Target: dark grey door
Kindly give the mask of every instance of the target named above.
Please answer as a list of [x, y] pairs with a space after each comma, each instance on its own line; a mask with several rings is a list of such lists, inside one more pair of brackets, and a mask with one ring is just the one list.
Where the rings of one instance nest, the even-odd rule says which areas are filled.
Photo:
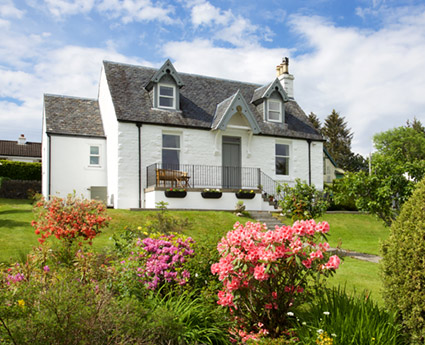
[[222, 167], [223, 188], [241, 188], [241, 137], [235, 137], [223, 136], [222, 141]]

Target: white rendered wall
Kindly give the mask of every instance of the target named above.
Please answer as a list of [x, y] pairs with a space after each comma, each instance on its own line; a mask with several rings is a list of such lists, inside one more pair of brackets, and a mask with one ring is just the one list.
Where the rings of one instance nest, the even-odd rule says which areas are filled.
[[[65, 197], [69, 194], [75, 191], [77, 197], [91, 198], [89, 187], [93, 186], [107, 186], [106, 169], [106, 140], [101, 138], [97, 139], [93, 138], [81, 138], [51, 135], [51, 187], [50, 194], [56, 196]], [[100, 152], [100, 166], [90, 166], [89, 162], [90, 152], [90, 146], [99, 146]]]
[[254, 210], [274, 211], [275, 209], [262, 199], [261, 194], [257, 193], [253, 199], [240, 199], [236, 198], [235, 193], [223, 193], [221, 198], [217, 199], [207, 199], [202, 197], [201, 192], [197, 191], [195, 192], [188, 191], [186, 197], [182, 198], [170, 198], [165, 196], [164, 191], [157, 190], [146, 193], [146, 208], [155, 208], [157, 202], [161, 202], [162, 201], [168, 203], [167, 208], [172, 209], [191, 209], [214, 210], [234, 210], [238, 201], [242, 201], [245, 206], [247, 211]]
[[46, 198], [48, 198], [49, 190], [49, 173], [48, 169], [49, 165], [49, 153], [48, 149], [49, 145], [49, 139], [45, 131], [46, 127], [46, 121], [44, 109], [43, 110], [42, 135], [42, 195]]
[[[296, 177], [308, 183], [309, 177], [308, 150], [308, 144], [306, 140], [278, 138], [258, 135], [253, 135], [251, 139], [248, 130], [228, 130], [218, 133], [214, 131], [191, 129], [182, 129], [164, 126], [144, 125], [141, 128], [142, 172], [142, 189], [146, 187], [146, 167], [152, 164], [161, 162], [162, 138], [162, 133], [181, 134], [181, 143], [180, 164], [187, 164], [222, 166], [222, 135], [241, 137], [241, 154], [242, 166], [258, 168], [275, 180], [293, 185]], [[311, 145], [311, 182], [319, 189], [323, 189], [323, 147], [322, 142], [313, 141]], [[275, 143], [281, 143], [290, 145], [290, 163], [288, 176], [276, 175], [275, 166]]]
[[104, 69], [102, 67], [101, 77], [99, 85], [99, 91], [98, 102], [104, 128], [105, 135], [107, 138], [107, 153], [108, 151], [107, 169], [108, 205], [114, 206], [116, 209], [116, 204], [118, 196], [118, 123], [116, 117], [115, 111], [109, 89]]
[[128, 123], [118, 122], [118, 158], [117, 162], [118, 174], [118, 178], [117, 183], [118, 189], [115, 208], [139, 208], [139, 175], [138, 157], [139, 153], [138, 146], [138, 127], [133, 123]]

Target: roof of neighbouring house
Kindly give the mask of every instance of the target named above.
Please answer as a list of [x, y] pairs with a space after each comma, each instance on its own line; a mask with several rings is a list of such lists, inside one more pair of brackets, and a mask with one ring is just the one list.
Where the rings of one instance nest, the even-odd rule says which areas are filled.
[[20, 144], [16, 141], [0, 140], [0, 155], [3, 156], [29, 157], [41, 158], [41, 143], [37, 142], [27, 142], [24, 144]]
[[218, 105], [232, 96], [239, 90], [243, 96], [260, 128], [260, 133], [265, 135], [320, 140], [324, 139], [309, 123], [308, 118], [296, 102], [292, 100], [285, 103], [285, 124], [272, 123], [264, 121], [261, 113], [251, 101], [267, 88], [259, 90], [261, 85], [184, 73], [178, 73], [184, 85], [180, 90], [180, 111], [172, 111], [153, 108], [151, 94], [145, 89], [158, 69], [105, 61], [104, 66], [106, 77], [118, 120], [126, 121], [187, 127], [211, 129], [215, 121], [214, 117]]
[[44, 97], [44, 102], [46, 121], [46, 132], [54, 134], [104, 137], [104, 133], [102, 121], [97, 100], [81, 98], [60, 96], [58, 95], [46, 95]]

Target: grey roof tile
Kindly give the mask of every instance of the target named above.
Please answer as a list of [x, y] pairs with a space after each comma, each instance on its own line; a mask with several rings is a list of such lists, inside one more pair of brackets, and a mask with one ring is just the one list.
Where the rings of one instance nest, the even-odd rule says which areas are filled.
[[266, 90], [268, 85], [264, 89], [261, 85], [183, 73], [179, 73], [184, 85], [180, 90], [180, 111], [161, 110], [152, 108], [152, 103], [149, 93], [145, 88], [158, 69], [104, 61], [105, 73], [118, 120], [155, 124], [211, 129], [218, 116], [214, 117], [218, 105], [236, 93], [239, 89], [254, 115], [263, 135], [323, 140], [322, 136], [313, 128], [309, 125], [308, 118], [295, 101], [286, 102], [285, 113], [287, 126], [265, 122], [255, 105], [250, 102], [257, 94]]
[[104, 137], [104, 133], [102, 121], [97, 100], [53, 95], [44, 95], [44, 103], [46, 118], [46, 132], [54, 134], [93, 136]]

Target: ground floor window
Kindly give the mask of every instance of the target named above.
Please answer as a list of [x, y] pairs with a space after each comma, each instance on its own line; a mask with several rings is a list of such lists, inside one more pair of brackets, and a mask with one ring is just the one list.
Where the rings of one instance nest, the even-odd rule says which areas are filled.
[[290, 148], [288, 144], [284, 144], [276, 143], [275, 146], [275, 163], [276, 175], [289, 175], [289, 168], [290, 152]]
[[172, 134], [162, 134], [162, 162], [163, 168], [167, 169], [171, 169], [178, 170], [180, 162], [180, 135]]

